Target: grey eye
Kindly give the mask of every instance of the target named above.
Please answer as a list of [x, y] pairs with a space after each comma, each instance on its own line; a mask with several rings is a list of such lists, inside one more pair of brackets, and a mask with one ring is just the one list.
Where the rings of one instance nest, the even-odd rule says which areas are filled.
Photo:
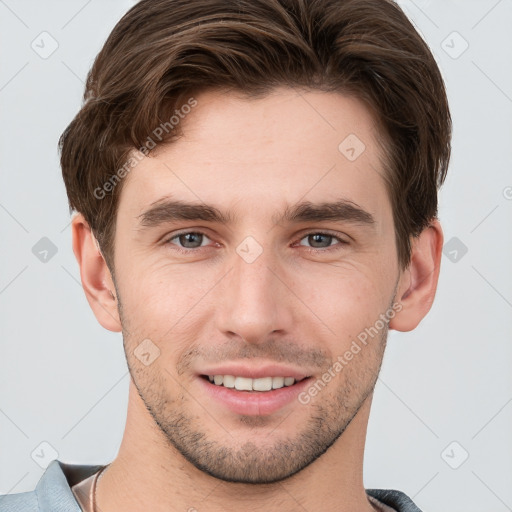
[[313, 248], [323, 248], [331, 246], [334, 239], [338, 239], [334, 235], [330, 235], [325, 233], [313, 233], [305, 236], [302, 240], [307, 239]]
[[173, 240], [178, 240], [180, 244], [174, 244], [185, 249], [192, 249], [200, 247], [203, 245], [202, 243], [206, 237], [203, 233], [197, 232], [185, 232], [187, 233], [182, 233], [175, 236], [168, 241], [170, 243], [174, 243]]

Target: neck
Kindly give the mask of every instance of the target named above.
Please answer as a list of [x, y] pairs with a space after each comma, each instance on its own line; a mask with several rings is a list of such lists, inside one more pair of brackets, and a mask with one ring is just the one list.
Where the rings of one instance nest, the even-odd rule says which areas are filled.
[[374, 508], [369, 501], [363, 485], [363, 467], [364, 445], [372, 394], [368, 398], [341, 436], [327, 451], [303, 470], [288, 478], [272, 484], [250, 484], [227, 482], [213, 477], [196, 468], [169, 444], [142, 402], [132, 382], [130, 382], [129, 406], [124, 436], [117, 456], [103, 473], [96, 490], [96, 507], [98, 511], [121, 512], [132, 512], [149, 509], [155, 512], [183, 511], [196, 512], [206, 510], [210, 512], [223, 512], [227, 510], [248, 510], [272, 512], [294, 512], [299, 509], [327, 512], [375, 512]]

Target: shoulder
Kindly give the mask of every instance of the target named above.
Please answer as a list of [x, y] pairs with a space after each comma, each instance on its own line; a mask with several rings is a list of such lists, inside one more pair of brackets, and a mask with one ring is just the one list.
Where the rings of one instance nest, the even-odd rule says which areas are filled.
[[0, 512], [38, 512], [39, 510], [38, 502], [35, 490], [34, 491], [12, 494], [8, 494], [0, 496]]
[[422, 512], [411, 499], [404, 492], [394, 489], [366, 489], [367, 494], [375, 498], [382, 503], [391, 507], [398, 512]]
[[82, 512], [72, 492], [71, 487], [97, 471], [104, 466], [79, 465], [67, 464], [54, 459], [48, 466], [33, 491], [14, 494], [0, 495], [0, 512]]

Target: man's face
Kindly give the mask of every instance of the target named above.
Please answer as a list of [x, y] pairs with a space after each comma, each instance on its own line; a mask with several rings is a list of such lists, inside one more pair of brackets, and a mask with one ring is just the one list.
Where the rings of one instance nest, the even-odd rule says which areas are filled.
[[[303, 92], [282, 88], [263, 99], [249, 100], [209, 91], [196, 97], [198, 104], [184, 120], [184, 138], [156, 150], [155, 155], [140, 162], [128, 175], [120, 198], [115, 239], [116, 289], [120, 303], [125, 349], [131, 375], [143, 402], [167, 440], [195, 467], [224, 480], [260, 483], [281, 480], [308, 466], [337, 440], [371, 394], [382, 362], [387, 330], [378, 319], [392, 308], [399, 275], [391, 206], [386, 190], [371, 116], [361, 102], [335, 93]], [[177, 201], [217, 209], [226, 219], [215, 218], [210, 208], [199, 219], [190, 208], [172, 208], [166, 201]], [[269, 391], [244, 390], [253, 385], [261, 389], [283, 386], [283, 377], [294, 377], [301, 382]], [[209, 382], [208, 375], [232, 375], [223, 381], [226, 386]], [[356, 340], [360, 350], [349, 360], [343, 357]], [[316, 216], [312, 213], [328, 203], [339, 203]], [[365, 345], [356, 337], [373, 327]], [[341, 371], [334, 362], [344, 360]], [[309, 392], [318, 379], [317, 392]], [[330, 371], [329, 383], [321, 376]]]

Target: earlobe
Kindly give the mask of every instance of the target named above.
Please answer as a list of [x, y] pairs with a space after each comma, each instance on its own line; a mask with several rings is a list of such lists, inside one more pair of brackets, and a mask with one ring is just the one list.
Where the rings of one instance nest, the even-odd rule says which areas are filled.
[[412, 331], [426, 315], [431, 308], [436, 292], [440, 269], [443, 243], [443, 232], [439, 222], [436, 218], [418, 237], [413, 240], [410, 266], [402, 274], [395, 299], [402, 307], [389, 324], [389, 328], [400, 331]]
[[87, 222], [82, 214], [77, 214], [72, 221], [73, 250], [79, 266], [82, 285], [89, 304], [98, 321], [105, 329], [119, 333], [122, 329], [117, 304], [117, 300], [114, 292], [115, 288], [110, 271], [100, 250], [99, 245]]

